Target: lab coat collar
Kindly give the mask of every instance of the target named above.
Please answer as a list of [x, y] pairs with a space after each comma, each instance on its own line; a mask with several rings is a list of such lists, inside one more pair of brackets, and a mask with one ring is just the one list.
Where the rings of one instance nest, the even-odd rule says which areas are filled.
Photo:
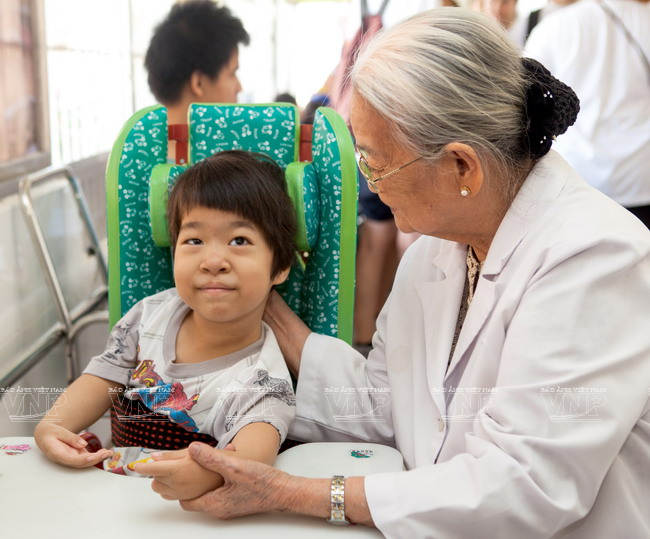
[[564, 159], [556, 152], [552, 150], [537, 163], [523, 184], [503, 219], [490, 246], [481, 274], [483, 278], [494, 281], [501, 272], [516, 249], [531, 228], [537, 224], [542, 216], [558, 197], [567, 180], [568, 174], [575, 173]]
[[481, 277], [461, 331], [454, 354], [447, 373], [447, 377], [452, 375], [455, 368], [460, 364], [464, 354], [472, 344], [495, 306], [496, 298], [496, 288], [498, 277], [516, 249], [531, 229], [538, 224], [543, 215], [558, 197], [572, 169], [561, 156], [552, 150], [537, 163], [520, 189], [499, 227], [491, 244], [481, 272]]

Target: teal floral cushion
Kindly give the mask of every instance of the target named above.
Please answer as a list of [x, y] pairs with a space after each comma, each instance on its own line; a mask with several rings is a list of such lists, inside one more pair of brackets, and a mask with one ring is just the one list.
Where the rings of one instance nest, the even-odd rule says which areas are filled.
[[[193, 104], [189, 111], [189, 164], [220, 151], [238, 149], [263, 153], [274, 159], [286, 172], [289, 192], [296, 209], [299, 225], [296, 260], [288, 279], [278, 290], [290, 306], [313, 331], [338, 337], [351, 343], [354, 287], [354, 261], [356, 246], [356, 210], [357, 192], [356, 165], [351, 137], [342, 119], [332, 109], [322, 108], [316, 114], [312, 138], [312, 163], [298, 162], [299, 136], [298, 109], [289, 104], [239, 105]], [[168, 191], [185, 166], [167, 164], [167, 125], [166, 108], [155, 106], [138, 112], [126, 123], [112, 150], [107, 171], [107, 188], [109, 251], [109, 307], [112, 325], [140, 299], [173, 286], [173, 272], [166, 225], [166, 206]]]

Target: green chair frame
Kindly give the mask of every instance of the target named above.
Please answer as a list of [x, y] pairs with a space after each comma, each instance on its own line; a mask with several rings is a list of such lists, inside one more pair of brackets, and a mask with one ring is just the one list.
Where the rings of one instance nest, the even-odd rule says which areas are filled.
[[[326, 107], [317, 110], [312, 133], [312, 162], [299, 162], [300, 131], [299, 112], [293, 104], [192, 104], [188, 112], [189, 138], [189, 165], [220, 151], [237, 149], [264, 153], [276, 161], [285, 171], [289, 192], [295, 207], [299, 228], [296, 240], [299, 250], [288, 280], [278, 290], [290, 306], [313, 331], [340, 338], [351, 344], [353, 322], [357, 203], [357, 172], [353, 143], [346, 125], [336, 112]], [[109, 319], [112, 327], [138, 300], [173, 286], [172, 262], [166, 223], [166, 203], [169, 190], [184, 166], [167, 164], [167, 110], [161, 106], [151, 106], [137, 112], [128, 120], [119, 134], [110, 155], [106, 173], [109, 294]]]

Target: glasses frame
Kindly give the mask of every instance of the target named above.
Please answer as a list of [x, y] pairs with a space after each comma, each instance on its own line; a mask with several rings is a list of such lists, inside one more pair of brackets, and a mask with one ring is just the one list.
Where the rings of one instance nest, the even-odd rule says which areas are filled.
[[380, 193], [379, 189], [376, 184], [388, 177], [398, 172], [419, 160], [422, 159], [422, 155], [376, 178], [373, 178], [372, 172], [367, 160], [367, 155], [363, 149], [356, 148], [358, 155], [357, 163], [360, 171], [367, 183], [370, 190], [375, 193]]

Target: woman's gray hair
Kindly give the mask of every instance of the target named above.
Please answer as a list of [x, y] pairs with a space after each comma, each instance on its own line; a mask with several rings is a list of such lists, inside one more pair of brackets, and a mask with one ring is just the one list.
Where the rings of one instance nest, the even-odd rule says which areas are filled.
[[526, 85], [519, 53], [506, 34], [496, 23], [482, 14], [460, 8], [440, 8], [421, 13], [378, 35], [361, 52], [351, 73], [352, 83], [356, 92], [394, 127], [396, 140], [430, 162], [435, 162], [444, 146], [452, 142], [462, 142], [474, 148], [484, 165], [497, 165], [517, 175], [524, 165], [521, 144], [525, 123], [523, 116]]

